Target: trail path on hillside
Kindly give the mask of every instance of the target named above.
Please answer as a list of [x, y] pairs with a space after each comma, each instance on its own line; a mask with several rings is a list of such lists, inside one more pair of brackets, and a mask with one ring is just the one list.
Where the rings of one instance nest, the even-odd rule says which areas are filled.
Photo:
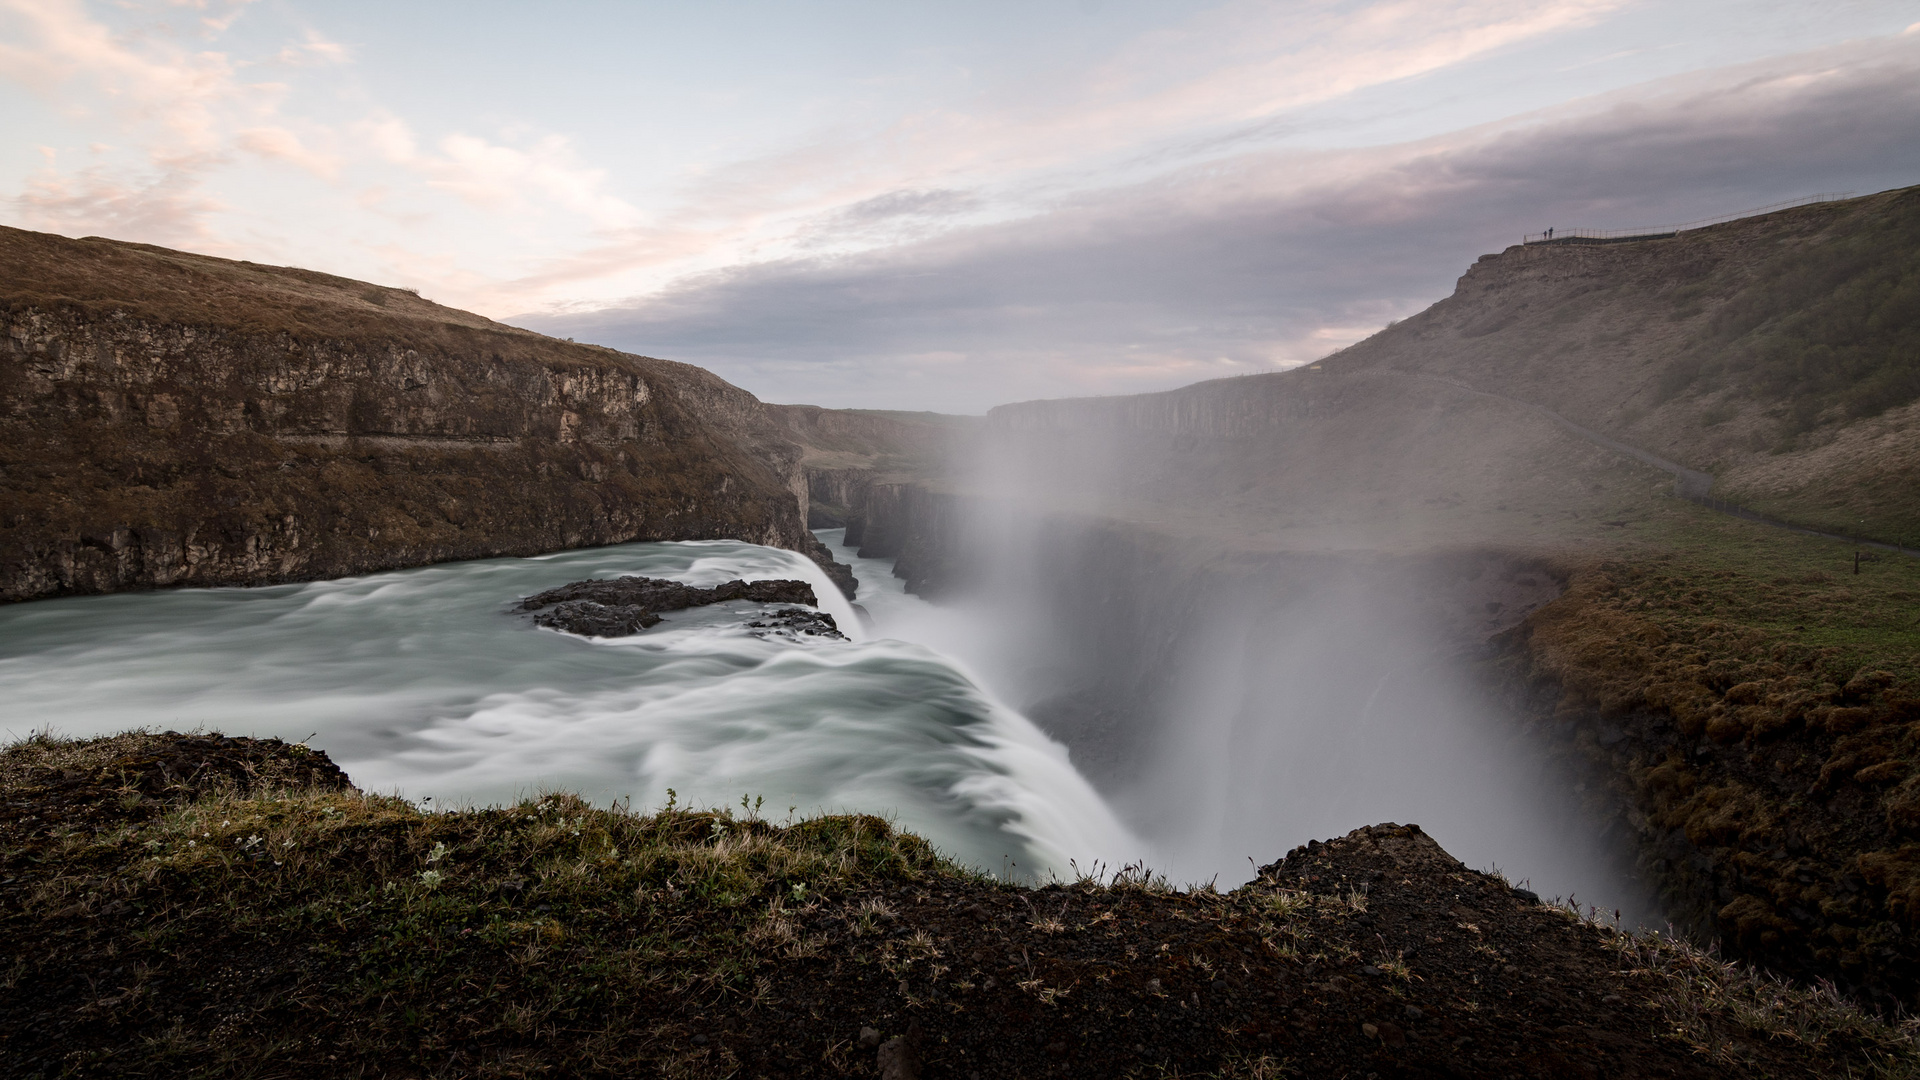
[[1577, 423], [1546, 407], [1501, 393], [1481, 389], [1451, 379], [1407, 372], [1388, 372], [1406, 378], [1440, 384], [1461, 392], [1504, 402], [1532, 411], [1574, 434], [1595, 444], [1633, 458], [1675, 476], [1675, 495], [1712, 510], [1758, 523], [1802, 534], [1854, 543], [1859, 546], [1920, 556], [1920, 550], [1818, 530], [1773, 518], [1723, 500], [1712, 498], [1709, 494], [1715, 479], [1710, 473], [1692, 469], [1645, 450], [1619, 441]]

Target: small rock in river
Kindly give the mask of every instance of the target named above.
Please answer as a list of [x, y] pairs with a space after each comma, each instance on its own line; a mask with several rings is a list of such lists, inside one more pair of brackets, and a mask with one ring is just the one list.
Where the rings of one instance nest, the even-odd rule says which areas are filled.
[[605, 638], [631, 636], [662, 621], [661, 617], [646, 609], [632, 605], [611, 606], [588, 600], [575, 600], [562, 603], [534, 618], [537, 625], [579, 635]]
[[804, 635], [846, 640], [831, 615], [821, 612], [800, 608], [785, 608], [748, 623], [750, 629], [769, 631], [791, 636]]
[[[731, 581], [707, 590], [671, 580], [628, 576], [619, 578], [579, 581], [525, 598], [518, 607], [525, 612], [551, 607], [534, 618], [538, 625], [571, 633], [599, 637], [620, 637], [635, 634], [662, 621], [657, 613], [738, 600], [766, 603], [817, 605], [817, 600], [809, 584], [795, 580]], [[819, 615], [825, 629], [787, 628], [793, 631], [840, 636], [830, 617]], [[786, 611], [775, 613], [774, 620], [786, 615]]]

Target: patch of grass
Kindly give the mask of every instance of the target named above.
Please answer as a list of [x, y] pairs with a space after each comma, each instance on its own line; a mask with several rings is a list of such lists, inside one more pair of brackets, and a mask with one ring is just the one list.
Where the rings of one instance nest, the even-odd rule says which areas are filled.
[[1907, 1077], [1915, 1075], [1914, 1044], [1920, 1033], [1920, 1020], [1908, 1018], [1890, 1025], [1839, 994], [1830, 982], [1801, 987], [1748, 965], [1728, 961], [1683, 939], [1657, 933], [1612, 935], [1622, 970], [1631, 978], [1651, 982], [1655, 988], [1654, 1001], [1666, 1025], [1666, 1036], [1688, 1046], [1709, 1063], [1726, 1066], [1754, 1064], [1745, 1042], [1727, 1037], [1730, 1029], [1800, 1046], [1817, 1054], [1842, 1041], [1860, 1057], [1860, 1077]]
[[[1720, 514], [1677, 500], [1669, 500], [1642, 513], [1609, 557], [1579, 564], [1577, 607], [1601, 620], [1577, 636], [1596, 649], [1590, 662], [1641, 682], [1655, 673], [1648, 645], [1700, 671], [1704, 684], [1724, 689], [1753, 678], [1779, 677], [1778, 668], [1795, 670], [1837, 689], [1861, 671], [1888, 671], [1895, 695], [1920, 696], [1920, 558], [1868, 550], [1855, 574], [1854, 545], [1779, 529]], [[1600, 640], [1610, 634], [1621, 645], [1610, 658]], [[1698, 650], [1703, 664], [1692, 663], [1690, 649]]]
[[[327, 1050], [329, 1060], [392, 1060], [398, 1046], [425, 1062], [482, 1039], [511, 1059], [513, 1048], [561, 1038], [582, 1054], [642, 1061], [648, 1040], [626, 1020], [635, 1010], [659, 1014], [662, 999], [754, 999], [765, 963], [819, 951], [792, 919], [839, 905], [854, 891], [930, 878], [972, 880], [975, 875], [939, 857], [927, 843], [870, 816], [826, 816], [780, 825], [726, 811], [670, 809], [650, 817], [592, 806], [571, 795], [551, 794], [501, 809], [429, 814], [402, 800], [343, 790], [247, 789], [231, 782], [145, 821], [23, 821], [8, 839], [4, 870], [14, 875], [39, 867], [3, 924], [17, 936], [52, 912], [63, 922], [136, 919], [140, 930], [121, 950], [119, 977], [84, 993], [76, 1022], [113, 1015], [157, 1035], [140, 1053], [157, 1068], [171, 1061], [219, 1062], [232, 1069], [220, 1030], [172, 1023], [231, 985], [164, 999], [153, 998], [142, 974], [188, 952], [201, 972], [248, 987], [253, 1003], [224, 1033], [251, 1055], [273, 1040], [267, 1018], [298, 1005], [361, 1018]], [[9, 751], [7, 775], [93, 772], [141, 736], [77, 745], [44, 739]], [[63, 948], [43, 939], [44, 948], [12, 950], [13, 979], [65, 989]], [[291, 950], [300, 961], [269, 973], [257, 957]], [[310, 1058], [318, 1048], [288, 1047]]]

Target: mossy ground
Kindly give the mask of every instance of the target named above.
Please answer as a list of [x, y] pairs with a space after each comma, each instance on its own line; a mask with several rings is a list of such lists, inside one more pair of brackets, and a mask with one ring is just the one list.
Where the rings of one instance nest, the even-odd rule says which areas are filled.
[[1554, 698], [1530, 710], [1571, 728], [1573, 742], [1614, 791], [1638, 837], [1643, 865], [1667, 895], [1673, 914], [1702, 937], [1718, 937], [1730, 952], [1804, 978], [1828, 978], [1888, 1009], [1912, 1009], [1920, 999], [1920, 693], [1920, 559], [1865, 549], [1856, 574], [1852, 544], [1776, 529], [1671, 500], [1631, 515], [1604, 552], [1562, 560], [1567, 592], [1519, 631], [1525, 662]]
[[6, 813], [0, 827], [0, 1071], [10, 1076], [875, 1076], [877, 1035], [908, 1040], [926, 1077], [1421, 1076], [1920, 1076], [1915, 1039], [1830, 994], [1795, 989], [1663, 939], [1623, 935], [1511, 891], [1503, 880], [1466, 870], [1413, 827], [1381, 826], [1297, 851], [1233, 893], [1175, 889], [1140, 871], [1030, 891], [976, 875], [874, 817], [836, 816], [773, 825], [747, 812], [669, 810], [645, 816], [556, 794], [504, 808], [438, 813], [354, 791], [320, 754], [283, 744], [200, 736], [134, 734], [82, 743], [35, 739], [0, 754]]

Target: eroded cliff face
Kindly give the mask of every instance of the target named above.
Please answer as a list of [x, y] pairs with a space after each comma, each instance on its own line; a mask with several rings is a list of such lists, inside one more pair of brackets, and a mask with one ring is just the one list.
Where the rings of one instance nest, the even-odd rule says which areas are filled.
[[455, 559], [513, 555], [632, 540], [739, 539], [823, 555], [806, 528], [806, 482], [795, 447], [751, 395], [697, 368], [544, 338], [364, 283], [100, 240], [79, 241], [5, 229], [0, 253], [0, 600], [163, 586], [257, 584], [338, 576]]

